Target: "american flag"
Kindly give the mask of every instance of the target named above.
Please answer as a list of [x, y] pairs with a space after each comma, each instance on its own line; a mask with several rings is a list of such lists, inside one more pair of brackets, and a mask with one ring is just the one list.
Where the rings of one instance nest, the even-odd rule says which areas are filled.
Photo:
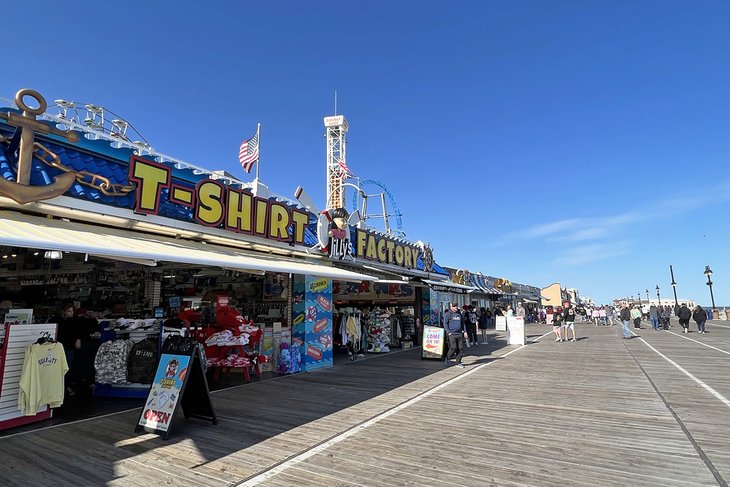
[[349, 168], [343, 160], [339, 159], [337, 160], [338, 164], [345, 174], [349, 175], [353, 175], [352, 174]]
[[253, 166], [259, 159], [259, 129], [257, 128], [256, 134], [250, 139], [243, 141], [240, 147], [239, 156], [239, 160], [244, 170], [248, 173], [250, 173]]

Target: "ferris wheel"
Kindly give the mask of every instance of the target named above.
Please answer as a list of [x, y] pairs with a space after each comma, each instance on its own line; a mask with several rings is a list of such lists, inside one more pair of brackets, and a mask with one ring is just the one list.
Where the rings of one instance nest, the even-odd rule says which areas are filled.
[[[384, 183], [378, 180], [370, 179], [359, 181], [359, 191], [354, 192], [352, 205], [354, 211], [359, 209], [362, 220], [367, 226], [369, 220], [378, 219], [382, 219], [384, 230], [386, 234], [401, 237], [405, 236], [402, 225], [402, 215], [397, 205], [396, 199]], [[379, 206], [380, 212], [376, 213], [372, 213], [372, 208], [370, 208], [371, 213], [369, 213], [368, 203], [372, 198], [376, 199], [375, 204]], [[396, 229], [391, 228], [391, 218], [395, 217]], [[376, 188], [374, 193], [369, 192], [372, 187]]]

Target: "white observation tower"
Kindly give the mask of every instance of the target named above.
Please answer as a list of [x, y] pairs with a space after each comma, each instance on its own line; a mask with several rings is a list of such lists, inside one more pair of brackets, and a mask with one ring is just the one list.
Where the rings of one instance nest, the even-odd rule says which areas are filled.
[[348, 176], [346, 168], [346, 134], [348, 130], [348, 123], [343, 115], [328, 116], [324, 118], [324, 125], [326, 129], [327, 157], [326, 163], [327, 173], [327, 209], [345, 208], [345, 188], [344, 183]]

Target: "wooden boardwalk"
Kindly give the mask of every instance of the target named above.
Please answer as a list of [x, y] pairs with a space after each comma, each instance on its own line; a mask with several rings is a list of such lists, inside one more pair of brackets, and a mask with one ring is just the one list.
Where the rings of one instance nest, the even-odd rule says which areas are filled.
[[[52, 485], [194, 486], [263, 485], [269, 486], [318, 485], [398, 486], [402, 485], [465, 486], [664, 486], [727, 485], [730, 469], [730, 322], [716, 322], [706, 335], [677, 333], [678, 325], [666, 332], [638, 329], [640, 338], [621, 340], [617, 327], [578, 326], [579, 342], [555, 343], [549, 335], [524, 347], [506, 346], [503, 340], [470, 349], [466, 369], [445, 368], [442, 362], [419, 360], [420, 349], [344, 364], [327, 370], [276, 379], [217, 392], [212, 396], [220, 422], [217, 426], [191, 420], [177, 423], [169, 440], [132, 432], [140, 410], [0, 438], [0, 486], [44, 485], [52, 478]], [[546, 326], [530, 325], [527, 330], [533, 341], [549, 330]]]

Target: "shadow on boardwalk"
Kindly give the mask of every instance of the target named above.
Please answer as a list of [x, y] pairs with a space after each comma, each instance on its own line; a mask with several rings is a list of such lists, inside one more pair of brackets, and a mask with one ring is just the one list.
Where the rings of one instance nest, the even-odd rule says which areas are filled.
[[[55, 485], [102, 485], [110, 483], [125, 485], [125, 476], [136, 485], [150, 485], [163, 481], [178, 485], [220, 485], [243, 479], [401, 403], [459, 373], [459, 369], [449, 368], [445, 375], [434, 375], [446, 368], [441, 360], [422, 360], [419, 348], [350, 362], [346, 360], [332, 368], [248, 384], [214, 392], [211, 397], [220, 424], [214, 425], [180, 416], [173, 425], [169, 441], [163, 440], [156, 435], [133, 433], [141, 409], [1, 438], [0, 445], [4, 460], [0, 465], [0, 475], [5, 486], [39, 483], [52, 476]], [[467, 362], [480, 364], [492, 360], [491, 355], [508, 345], [502, 336], [490, 333], [490, 343], [466, 349]]]

